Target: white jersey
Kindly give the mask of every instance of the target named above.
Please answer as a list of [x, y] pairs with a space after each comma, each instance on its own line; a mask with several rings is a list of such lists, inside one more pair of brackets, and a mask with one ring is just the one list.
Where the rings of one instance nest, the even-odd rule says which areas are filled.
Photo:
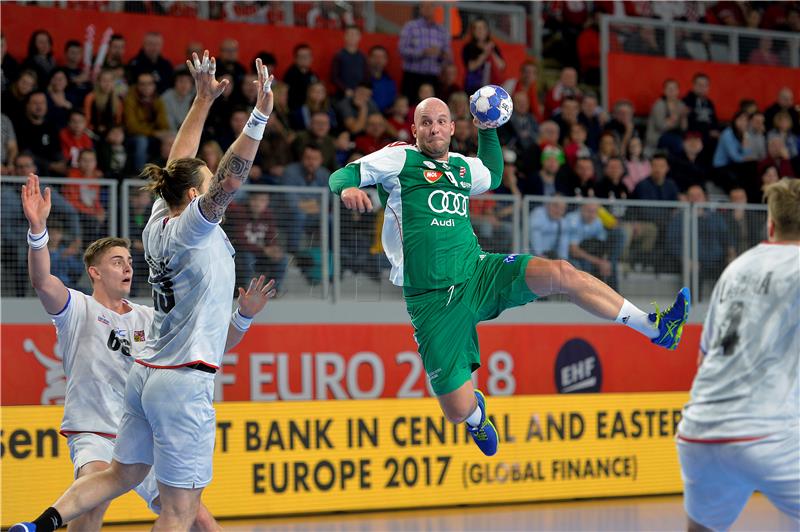
[[689, 438], [718, 439], [760, 436], [800, 427], [800, 246], [762, 243], [745, 252], [728, 266], [715, 286], [701, 339], [701, 349], [705, 355], [692, 386], [690, 402], [686, 405], [679, 429], [680, 434]]
[[64, 308], [52, 317], [57, 330], [58, 342], [62, 354], [66, 383], [64, 414], [61, 426], [61, 433], [92, 432], [115, 438], [124, 409], [124, 393], [127, 376], [135, 357], [142, 353], [153, 318], [153, 309], [126, 301], [132, 310], [124, 314], [119, 314], [105, 307], [92, 297], [75, 290], [68, 289], [68, 300]]
[[155, 312], [152, 330], [147, 344], [148, 352], [138, 360], [146, 365], [153, 367], [179, 367], [199, 362], [218, 369], [224, 352], [235, 284], [234, 250], [220, 224], [208, 221], [200, 211], [197, 198], [178, 216], [170, 219], [166, 202], [160, 198], [154, 204], [151, 216], [143, 232], [144, 254], [149, 266]]

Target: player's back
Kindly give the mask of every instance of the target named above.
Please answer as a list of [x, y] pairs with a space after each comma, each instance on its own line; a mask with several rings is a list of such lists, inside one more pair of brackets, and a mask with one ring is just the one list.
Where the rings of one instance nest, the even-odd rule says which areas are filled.
[[749, 250], [728, 266], [715, 286], [701, 339], [701, 348], [705, 355], [692, 387], [690, 401], [685, 409], [679, 432], [684, 436], [708, 439], [757, 436], [784, 430], [800, 423], [800, 286], [800, 246], [763, 243]]
[[170, 218], [166, 203], [159, 198], [154, 206], [151, 217], [143, 232], [144, 254], [149, 266], [155, 312], [151, 337], [148, 341], [148, 353], [139, 359], [147, 365], [158, 367], [175, 367], [200, 362], [218, 368], [223, 354], [228, 327], [226, 316], [230, 313], [235, 280], [233, 248], [221, 227], [206, 220], [201, 213], [197, 200], [191, 202], [179, 216]]

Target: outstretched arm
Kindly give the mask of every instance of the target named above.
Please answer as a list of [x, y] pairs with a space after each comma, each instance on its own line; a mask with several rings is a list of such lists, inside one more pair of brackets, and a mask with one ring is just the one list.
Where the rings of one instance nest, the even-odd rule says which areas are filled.
[[372, 211], [373, 207], [368, 194], [359, 188], [361, 181], [358, 172], [358, 166], [351, 164], [337, 170], [329, 177], [329, 186], [332, 192], [340, 195], [343, 203], [348, 209], [357, 210], [362, 213]]
[[478, 128], [478, 157], [490, 171], [491, 179], [490, 189], [495, 189], [501, 184], [504, 167], [502, 149], [498, 138], [496, 129], [492, 128], [483, 129], [478, 125], [477, 118], [474, 122]]
[[205, 50], [202, 60], [193, 52], [191, 60], [187, 60], [186, 64], [195, 81], [196, 94], [191, 107], [178, 132], [169, 155], [169, 161], [182, 158], [194, 158], [197, 153], [204, 125], [214, 100], [222, 94], [229, 83], [227, 79], [218, 82], [215, 78], [216, 62], [214, 57], [209, 57], [209, 52]]
[[51, 207], [51, 190], [47, 187], [43, 195], [40, 190], [39, 179], [35, 174], [29, 174], [26, 185], [22, 186], [21, 198], [24, 213], [30, 225], [28, 236], [28, 264], [30, 279], [35, 290], [46, 311], [50, 314], [55, 314], [61, 311], [68, 302], [68, 291], [62, 281], [50, 273], [50, 257], [47, 245], [48, 237], [46, 223]]
[[244, 336], [252, 320], [266, 305], [268, 301], [276, 295], [275, 284], [274, 279], [265, 284], [265, 276], [261, 275], [258, 279], [253, 278], [251, 281], [247, 291], [239, 287], [238, 307], [232, 316], [226, 341], [225, 351], [227, 352], [238, 344]]
[[259, 89], [255, 108], [242, 132], [230, 147], [223, 157], [206, 193], [202, 195], [199, 201], [199, 208], [206, 219], [211, 222], [216, 222], [220, 221], [226, 209], [231, 202], [235, 194], [247, 178], [264, 132], [268, 118], [273, 108], [273, 95], [270, 87], [273, 79], [260, 59], [256, 59], [257, 81]]

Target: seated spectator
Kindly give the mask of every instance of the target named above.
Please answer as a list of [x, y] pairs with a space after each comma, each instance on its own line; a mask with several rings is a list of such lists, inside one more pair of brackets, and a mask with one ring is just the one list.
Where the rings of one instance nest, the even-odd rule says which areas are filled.
[[387, 134], [386, 121], [384, 117], [379, 113], [373, 113], [368, 116], [364, 133], [355, 138], [355, 144], [356, 150], [367, 155], [368, 155], [384, 147], [394, 140]]
[[781, 111], [775, 114], [773, 121], [773, 128], [767, 136], [768, 140], [774, 137], [778, 137], [784, 142], [790, 159], [794, 158], [798, 156], [798, 137], [792, 133], [792, 121], [790, 113], [786, 111]]
[[124, 59], [126, 47], [126, 41], [123, 35], [115, 33], [111, 35], [108, 49], [103, 66], [104, 69], [115, 69], [120, 67], [124, 67]]
[[506, 125], [502, 126], [497, 132], [501, 140], [501, 144], [518, 152], [523, 152], [528, 150], [536, 144], [538, 136], [538, 126], [535, 116], [529, 111], [529, 101], [527, 96], [524, 92], [520, 92], [511, 97], [514, 104], [514, 111]]
[[128, 136], [129, 145], [132, 152], [132, 164], [134, 169], [141, 169], [157, 148], [159, 136], [169, 131], [169, 125], [165, 105], [156, 92], [156, 82], [151, 73], [142, 72], [136, 79], [136, 84], [128, 93], [125, 99], [124, 114], [124, 121]]
[[288, 106], [288, 86], [284, 83], [276, 81], [272, 85], [274, 104], [273, 111], [270, 117], [270, 126], [266, 131], [267, 136], [274, 135], [279, 135], [288, 143], [294, 139], [294, 132], [291, 128], [291, 118]]
[[519, 173], [514, 163], [516, 162], [516, 156], [515, 152], [508, 150], [504, 150], [504, 168], [501, 183], [495, 191], [496, 194], [511, 195], [521, 197], [523, 194], [519, 187]]
[[[574, 165], [571, 169], [567, 166], [562, 167], [561, 171], [566, 177], [568, 185], [567, 196], [583, 197], [586, 198], [595, 196], [594, 189], [597, 183], [594, 163], [590, 157], [578, 157]], [[562, 177], [557, 176], [557, 181]]]
[[162, 168], [168, 165], [169, 155], [176, 139], [177, 135], [170, 130], [159, 137], [159, 157], [151, 162]]
[[245, 108], [250, 112], [255, 107], [259, 91], [257, 80], [258, 78], [257, 74], [247, 73], [242, 77], [242, 82], [239, 86], [238, 105]]
[[50, 224], [48, 228], [49, 238], [48, 247], [50, 255], [51, 267], [51, 274], [58, 278], [68, 286], [77, 286], [85, 268], [82, 259], [81, 241], [69, 238], [60, 223], [56, 222]]
[[0, 33], [0, 54], [1, 58], [0, 71], [0, 76], [2, 79], [0, 85], [0, 89], [4, 92], [8, 89], [13, 81], [17, 79], [20, 67], [19, 63], [12, 55], [8, 53], [6, 39], [4, 34]]
[[657, 152], [651, 159], [651, 175], [639, 183], [635, 188], [633, 192], [633, 199], [668, 201], [677, 201], [679, 192], [678, 188], [674, 181], [667, 176], [669, 171], [669, 165], [667, 157], [664, 152]]
[[345, 166], [350, 159], [352, 159], [354, 153], [361, 153], [355, 151], [355, 144], [352, 142], [351, 137], [348, 131], [342, 131], [335, 137], [336, 156], [336, 160], [338, 167]]
[[239, 102], [238, 89], [234, 84], [232, 76], [228, 74], [223, 74], [219, 79], [220, 83], [225, 83], [222, 94], [214, 100], [205, 124], [204, 136], [215, 138], [220, 135], [224, 135], [228, 130], [232, 113], [234, 109], [241, 108]]
[[144, 35], [141, 49], [128, 66], [129, 73], [131, 82], [138, 84], [141, 74], [149, 74], [154, 82], [154, 86], [157, 93], [161, 94], [173, 85], [173, 68], [170, 62], [165, 59], [162, 55], [163, 43], [163, 36], [157, 32], [149, 32]]
[[560, 128], [558, 124], [551, 120], [547, 120], [539, 125], [538, 136], [538, 143], [532, 146], [528, 152], [522, 152], [518, 154], [517, 166], [525, 177], [530, 179], [538, 173], [541, 166], [542, 156], [543, 149], [548, 146], [554, 146], [559, 147]]
[[748, 145], [755, 160], [762, 160], [766, 155], [766, 125], [764, 112], [756, 111], [749, 115], [748, 128], [745, 135], [748, 140]]
[[396, 82], [389, 74], [386, 70], [388, 64], [389, 58], [388, 52], [386, 48], [380, 45], [374, 45], [369, 51], [367, 58], [367, 65], [368, 73], [367, 80], [371, 84], [373, 92], [372, 97], [380, 112], [386, 114], [395, 102], [397, 95], [397, 86]]
[[387, 121], [387, 130], [390, 135], [402, 142], [411, 143], [413, 138], [411, 130], [412, 120], [408, 98], [400, 94], [395, 100], [391, 108]]
[[81, 152], [85, 150], [94, 150], [94, 143], [87, 133], [86, 124], [86, 119], [82, 112], [74, 110], [69, 113], [69, 120], [67, 126], [60, 131], [59, 136], [59, 140], [64, 159], [69, 167], [74, 168], [78, 168], [78, 159]]
[[63, 69], [66, 73], [69, 85], [67, 92], [73, 105], [80, 106], [84, 98], [91, 90], [92, 86], [89, 73], [91, 66], [83, 66], [84, 53], [83, 46], [79, 41], [73, 40], [68, 40], [65, 45], [65, 62]]
[[622, 151], [625, 151], [629, 142], [633, 137], [638, 135], [635, 129], [634, 120], [634, 111], [633, 104], [627, 100], [618, 100], [614, 105], [611, 120], [605, 124], [605, 131], [610, 131], [616, 134], [619, 141], [619, 146]]
[[750, 191], [747, 191], [748, 195], [748, 203], [763, 203], [763, 194], [767, 186], [768, 186], [777, 182], [781, 179], [778, 168], [775, 166], [771, 165], [765, 167], [762, 169], [759, 181], [760, 186], [758, 190], [760, 197], [756, 198], [751, 198]]
[[736, 185], [742, 185], [747, 181], [746, 176], [752, 172], [752, 165], [742, 164], [755, 159], [750, 149], [746, 135], [748, 116], [739, 110], [734, 116], [730, 126], [722, 132], [714, 154], [713, 165], [715, 172], [715, 182], [727, 192]]
[[[65, 198], [77, 211], [81, 220], [82, 233], [86, 241], [92, 241], [108, 234], [106, 210], [101, 201], [101, 187], [97, 184], [69, 184], [63, 186], [63, 193]], [[82, 150], [79, 155], [77, 168], [71, 168], [67, 174], [67, 178], [90, 179], [98, 179], [103, 177], [97, 166], [97, 158], [94, 150]]]
[[472, 119], [469, 107], [469, 96], [464, 91], [458, 91], [451, 94], [448, 101], [448, 106], [450, 110], [452, 119], [454, 120], [461, 119]]
[[663, 95], [653, 104], [648, 119], [646, 135], [646, 153], [651, 153], [658, 148], [667, 149], [672, 156], [680, 152], [679, 147], [681, 142], [682, 132], [686, 130], [688, 109], [680, 98], [680, 90], [678, 82], [673, 79], [666, 79], [663, 85]]
[[598, 150], [595, 154], [590, 155], [594, 161], [596, 174], [601, 175], [606, 165], [611, 158], [620, 156], [620, 148], [618, 144], [618, 140], [615, 134], [609, 131], [605, 131], [601, 136], [599, 142]]
[[629, 196], [629, 192], [622, 179], [625, 173], [625, 169], [623, 161], [619, 156], [614, 156], [609, 159], [604, 168], [603, 173], [603, 179], [595, 186], [595, 196], [599, 198], [620, 199], [627, 199]]
[[552, 120], [558, 124], [560, 133], [559, 144], [563, 144], [567, 138], [570, 131], [571, 126], [578, 123], [578, 118], [580, 107], [578, 100], [572, 97], [566, 97], [561, 100], [560, 112]]
[[112, 70], [105, 69], [100, 72], [93, 91], [86, 96], [83, 107], [84, 115], [87, 119], [87, 127], [102, 139], [112, 127], [123, 125], [123, 103], [121, 98], [116, 94], [114, 86], [114, 74]]
[[556, 146], [550, 145], [544, 147], [541, 154], [541, 168], [533, 177], [522, 180], [521, 187], [523, 194], [528, 195], [550, 196], [561, 195], [569, 195], [570, 191], [568, 182], [564, 173], [559, 171], [562, 166], [565, 162], [565, 157], [562, 150]]
[[597, 96], [593, 93], [586, 93], [583, 98], [580, 105], [580, 112], [578, 118], [579, 122], [585, 126], [587, 131], [587, 138], [586, 143], [593, 152], [596, 152], [599, 146], [599, 140], [602, 133], [607, 118], [605, 113], [598, 104]]
[[164, 104], [166, 110], [168, 126], [171, 131], [177, 132], [186, 116], [190, 108], [194, 98], [194, 82], [192, 77], [188, 70], [180, 69], [175, 72], [173, 87], [165, 91], [161, 98]]
[[224, 130], [216, 135], [215, 138], [219, 144], [224, 153], [236, 139], [249, 118], [250, 114], [244, 107], [236, 107], [231, 111], [229, 122]]
[[359, 44], [361, 40], [361, 30], [356, 26], [347, 26], [344, 31], [344, 47], [334, 55], [331, 65], [331, 80], [336, 89], [336, 96], [340, 98], [345, 97], [351, 97], [359, 83], [368, 81], [367, 57], [359, 49]]
[[297, 131], [309, 129], [312, 115], [317, 112], [326, 112], [329, 116], [329, 120], [332, 130], [336, 128], [338, 124], [336, 113], [332, 106], [326, 89], [324, 83], [317, 81], [308, 86], [308, 92], [305, 103], [296, 111], [290, 116], [290, 123], [293, 129]]
[[[306, 230], [316, 232], [319, 227], [321, 207], [321, 195], [293, 193], [290, 198], [288, 207], [290, 215], [285, 221], [289, 224], [284, 230], [288, 237], [287, 245], [290, 253], [294, 253], [300, 249], [302, 237]], [[282, 185], [302, 187], [327, 187], [331, 171], [322, 166], [323, 157], [319, 146], [310, 142], [305, 147], [300, 161], [287, 165], [280, 181]]]
[[13, 163], [19, 151], [15, 133], [13, 125], [10, 119], [4, 113], [0, 117], [0, 147], [1, 151], [0, 158], [0, 174], [5, 175], [11, 175], [13, 172]]
[[270, 206], [270, 195], [262, 190], [250, 190], [242, 203], [234, 203], [226, 216], [226, 232], [230, 236], [232, 244], [237, 251], [235, 259], [236, 267], [237, 286], [247, 286], [252, 278], [264, 275], [269, 279], [275, 278], [277, 288], [280, 288], [288, 265], [288, 257], [283, 248], [274, 214]]
[[774, 119], [778, 112], [785, 111], [789, 113], [792, 121], [792, 132], [796, 135], [800, 135], [800, 113], [795, 105], [793, 91], [788, 87], [783, 87], [778, 94], [776, 102], [766, 109], [765, 114], [765, 122], [769, 127], [773, 127]]
[[59, 131], [54, 124], [46, 120], [47, 112], [47, 99], [44, 92], [36, 91], [29, 94], [25, 107], [25, 112], [19, 123], [15, 124], [16, 133], [20, 151], [29, 151], [36, 159], [36, 166], [51, 174], [64, 175], [66, 171], [66, 165], [62, 155], [59, 143]]
[[455, 119], [455, 124], [454, 133], [451, 139], [451, 150], [468, 156], [477, 156], [477, 129], [473, 124], [472, 120], [464, 118]]
[[319, 147], [323, 155], [323, 166], [331, 171], [339, 168], [336, 158], [336, 147], [334, 138], [330, 135], [331, 127], [329, 115], [323, 111], [318, 111], [312, 114], [310, 126], [308, 130], [299, 133], [292, 144], [292, 153], [295, 160], [300, 160], [307, 145], [313, 143]]
[[566, 158], [566, 162], [570, 167], [574, 166], [579, 157], [592, 157], [592, 153], [586, 144], [587, 132], [585, 126], [580, 123], [575, 123], [569, 126], [569, 130], [568, 137], [565, 141], [564, 152]]
[[125, 147], [125, 136], [124, 129], [120, 126], [112, 126], [105, 135], [105, 140], [98, 146], [98, 165], [106, 178], [118, 179], [122, 179], [136, 174], [131, 165], [131, 160]]
[[520, 72], [518, 78], [510, 78], [503, 83], [503, 86], [508, 93], [513, 96], [518, 93], [524, 93], [528, 99], [528, 108], [538, 122], [544, 120], [544, 110], [540, 104], [538, 90], [538, 75], [536, 63], [533, 59], [526, 59], [520, 66]]
[[7, 115], [13, 124], [17, 125], [25, 113], [25, 108], [28, 96], [37, 89], [37, 74], [32, 70], [25, 70], [19, 76], [10, 86], [8, 89], [2, 92], [2, 100], [0, 104], [3, 114]]
[[311, 47], [304, 43], [296, 45], [293, 52], [294, 57], [294, 61], [284, 75], [283, 81], [289, 86], [288, 103], [290, 112], [294, 112], [300, 108], [306, 100], [308, 92], [308, 87], [313, 83], [319, 81], [319, 79], [312, 69], [313, 56]]
[[[768, 166], [774, 166], [777, 170], [779, 177], [797, 177], [789, 156], [789, 153], [784, 141], [779, 137], [776, 136], [769, 139], [767, 143], [767, 155], [758, 165], [758, 175], [762, 175]], [[751, 196], [751, 202], [757, 203], [761, 203], [761, 198], [757, 194]], [[751, 190], [748, 190], [749, 195]]]
[[643, 145], [641, 139], [637, 136], [630, 138], [625, 155], [626, 175], [623, 180], [629, 192], [633, 193], [637, 185], [651, 174], [651, 162], [643, 155]]
[[352, 97], [343, 99], [336, 107], [340, 122], [349, 133], [354, 136], [361, 134], [365, 130], [368, 115], [380, 112], [371, 98], [372, 92], [371, 88], [367, 84], [363, 83], [357, 86]]
[[703, 136], [703, 142], [706, 147], [710, 149], [715, 149], [715, 140], [720, 136], [718, 121], [714, 104], [708, 97], [710, 86], [710, 81], [707, 75], [703, 73], [696, 73], [693, 78], [692, 90], [683, 98], [683, 102], [686, 106], [688, 111], [687, 120], [687, 129], [693, 131], [699, 131]]
[[550, 259], [567, 259], [569, 255], [569, 233], [565, 219], [566, 205], [562, 199], [555, 197], [545, 204], [537, 207], [532, 212], [529, 220], [530, 232], [530, 247], [532, 254]]
[[239, 44], [237, 40], [232, 38], [225, 38], [220, 45], [220, 53], [217, 59], [217, 72], [220, 76], [226, 74], [230, 75], [237, 86], [242, 86], [246, 72], [246, 68], [239, 62]]
[[733, 188], [729, 194], [729, 202], [738, 205], [722, 213], [728, 228], [729, 242], [727, 261], [730, 262], [738, 256], [760, 242], [767, 239], [765, 228], [765, 213], [744, 208], [748, 200], [746, 191], [742, 188]]
[[32, 33], [28, 43], [28, 54], [23, 63], [22, 68], [33, 70], [36, 74], [37, 79], [43, 82], [49, 79], [53, 70], [56, 68], [56, 63], [53, 53], [53, 41], [50, 33], [45, 30], [37, 30]]
[[669, 163], [671, 170], [671, 175], [681, 192], [685, 192], [690, 186], [696, 184], [704, 187], [709, 171], [709, 167], [699, 156], [703, 149], [702, 136], [699, 132], [688, 131], [684, 136], [682, 152], [678, 155], [669, 157]]
[[464, 89], [467, 94], [472, 94], [483, 86], [493, 83], [500, 83], [501, 76], [505, 69], [506, 65], [499, 48], [492, 38], [488, 23], [481, 17], [470, 22], [469, 37], [462, 50], [462, 58], [465, 74]]
[[583, 96], [577, 85], [578, 79], [577, 71], [571, 67], [566, 67], [561, 70], [559, 80], [547, 93], [545, 100], [545, 115], [550, 118], [555, 114], [557, 109], [561, 107], [562, 100], [569, 97], [577, 101]]
[[73, 108], [73, 104], [67, 96], [66, 91], [68, 80], [65, 71], [61, 68], [54, 69], [46, 91], [48, 108], [47, 120], [53, 124], [59, 130], [66, 126], [70, 112]]
[[581, 205], [580, 209], [569, 213], [565, 217], [565, 221], [569, 243], [569, 258], [576, 267], [591, 274], [596, 276], [611, 286], [616, 284], [613, 275], [614, 270], [611, 259], [611, 246], [609, 241], [609, 236], [598, 215], [599, 203], [587, 203]]
[[198, 157], [204, 161], [212, 173], [215, 173], [224, 154], [223, 150], [218, 142], [214, 140], [208, 140], [203, 142], [198, 153]]

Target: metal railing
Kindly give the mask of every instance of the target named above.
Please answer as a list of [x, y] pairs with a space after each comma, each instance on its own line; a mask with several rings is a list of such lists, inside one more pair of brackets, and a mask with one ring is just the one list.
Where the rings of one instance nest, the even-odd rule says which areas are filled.
[[[626, 296], [670, 298], [679, 286], [690, 286], [697, 301], [707, 300], [716, 279], [731, 260], [766, 237], [766, 205], [615, 200], [488, 194], [470, 198], [470, 210], [475, 234], [485, 252], [529, 253], [541, 256], [566, 259], [602, 278]], [[383, 252], [381, 241], [383, 210], [360, 214], [342, 208], [339, 198], [323, 187], [299, 187], [246, 185], [227, 211], [223, 225], [236, 251], [237, 283], [244, 285], [251, 276], [264, 273], [277, 279], [282, 297], [300, 300], [333, 301], [398, 301], [402, 291], [388, 281], [389, 264]], [[102, 202], [108, 215], [103, 235], [119, 235], [133, 240], [134, 275], [133, 296], [144, 297], [149, 293], [146, 264], [143, 259], [140, 234], [150, 215], [153, 197], [141, 188], [145, 181], [125, 180], [119, 188], [117, 181], [50, 178], [40, 180], [55, 191], [49, 225], [59, 258], [53, 265], [80, 269], [81, 279], [64, 278], [78, 288], [89, 289], [79, 261], [88, 243], [87, 221], [61, 193], [68, 186], [99, 185], [103, 191]], [[25, 178], [2, 176], [2, 296], [22, 297], [32, 295], [27, 277], [24, 239], [27, 223], [21, 209], [18, 190]]]
[[608, 70], [607, 57], [610, 52], [623, 50], [628, 53], [660, 56], [664, 57], [738, 64], [746, 64], [757, 60], [762, 63], [767, 57], [780, 66], [800, 68], [800, 35], [788, 32], [773, 31], [643, 18], [602, 15], [600, 19], [601, 73], [601, 89], [604, 107], [608, 108]]

